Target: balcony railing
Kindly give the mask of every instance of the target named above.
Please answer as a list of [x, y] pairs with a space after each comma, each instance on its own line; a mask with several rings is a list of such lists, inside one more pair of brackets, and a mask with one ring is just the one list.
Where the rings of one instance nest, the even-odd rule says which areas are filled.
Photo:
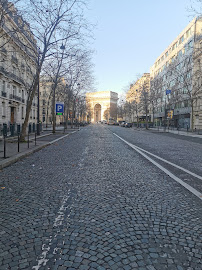
[[19, 101], [20, 102], [22, 100], [21, 97], [11, 94], [10, 94], [9, 98], [15, 100], [15, 101]]
[[24, 80], [13, 73], [11, 72], [6, 71], [6, 69], [4, 67], [0, 66], [0, 73], [1, 73], [9, 77], [15, 81], [16, 82], [20, 84], [26, 85], [25, 84]]
[[1, 93], [2, 97], [7, 97], [7, 93], [3, 91]]

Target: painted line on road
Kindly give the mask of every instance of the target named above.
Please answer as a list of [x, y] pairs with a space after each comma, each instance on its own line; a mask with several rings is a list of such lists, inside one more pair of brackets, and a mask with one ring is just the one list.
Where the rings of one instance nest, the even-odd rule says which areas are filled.
[[[51, 144], [52, 144], [70, 135], [71, 134], [66, 134], [68, 135], [65, 135], [50, 142], [48, 143]], [[73, 132], [70, 133], [72, 134], [76, 132], [77, 131], [73, 131]]]
[[[136, 148], [156, 158], [168, 164], [181, 170], [201, 180], [202, 180], [202, 176], [196, 174], [184, 168], [173, 163], [158, 156], [154, 154], [139, 147], [135, 145], [134, 145]], [[122, 137], [120, 137], [114, 133], [114, 134], [120, 138]]]
[[[50, 237], [45, 240], [46, 244], [43, 244], [42, 247], [42, 252], [41, 254], [36, 261], [37, 265], [33, 266], [32, 269], [38, 270], [42, 267], [40, 266], [46, 266], [46, 265], [49, 260], [47, 257], [48, 254], [51, 248], [51, 247], [53, 240], [53, 236], [51, 235]], [[58, 228], [57, 232], [54, 236], [55, 239], [60, 231], [60, 229], [59, 229], [62, 224], [64, 220], [64, 218], [65, 212], [68, 207], [69, 206], [65, 206], [65, 205], [70, 197], [69, 195], [70, 191], [69, 189], [68, 191], [68, 195], [63, 197], [62, 204], [61, 202], [61, 206], [54, 221], [53, 227], [56, 228]], [[69, 218], [70, 214], [67, 216], [67, 220]], [[54, 251], [55, 253], [55, 248]]]
[[165, 173], [168, 175], [174, 180], [180, 184], [200, 199], [202, 200], [202, 193], [201, 193], [183, 181], [168, 170], [152, 159], [144, 153], [134, 145], [128, 142], [116, 134], [114, 132], [113, 134], [128, 145], [144, 157]]

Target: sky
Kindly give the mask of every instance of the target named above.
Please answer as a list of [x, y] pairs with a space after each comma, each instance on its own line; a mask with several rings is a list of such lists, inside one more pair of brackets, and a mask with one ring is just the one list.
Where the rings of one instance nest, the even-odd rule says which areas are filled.
[[191, 0], [89, 0], [89, 7], [88, 14], [90, 21], [97, 25], [94, 29], [94, 40], [92, 47], [95, 51], [93, 59], [96, 91], [112, 91], [116, 92], [120, 95], [127, 89], [130, 83], [135, 81], [138, 75], [149, 72], [156, 59], [180, 33], [188, 24], [193, 18], [193, 14], [188, 11], [191, 6]]

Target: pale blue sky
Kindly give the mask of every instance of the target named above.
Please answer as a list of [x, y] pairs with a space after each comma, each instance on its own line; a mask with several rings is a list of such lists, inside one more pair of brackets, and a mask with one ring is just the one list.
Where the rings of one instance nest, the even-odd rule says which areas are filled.
[[145, 72], [149, 72], [150, 68], [156, 59], [187, 25], [193, 18], [186, 8], [190, 7], [191, 0], [89, 0], [90, 4], [90, 9], [88, 15], [91, 21], [98, 24], [95, 30], [95, 41], [93, 45], [95, 52], [93, 61], [95, 65], [95, 76], [97, 84], [97, 91], [114, 91], [120, 94], [122, 91], [130, 82], [135, 80], [137, 74], [141, 74]]

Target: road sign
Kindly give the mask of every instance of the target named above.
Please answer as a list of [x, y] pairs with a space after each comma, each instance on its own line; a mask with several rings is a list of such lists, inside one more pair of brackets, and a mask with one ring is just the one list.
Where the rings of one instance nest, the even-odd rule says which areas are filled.
[[166, 95], [171, 94], [171, 90], [170, 89], [166, 89]]
[[173, 110], [167, 110], [167, 119], [173, 119]]
[[63, 115], [64, 111], [64, 102], [56, 102], [56, 115]]

